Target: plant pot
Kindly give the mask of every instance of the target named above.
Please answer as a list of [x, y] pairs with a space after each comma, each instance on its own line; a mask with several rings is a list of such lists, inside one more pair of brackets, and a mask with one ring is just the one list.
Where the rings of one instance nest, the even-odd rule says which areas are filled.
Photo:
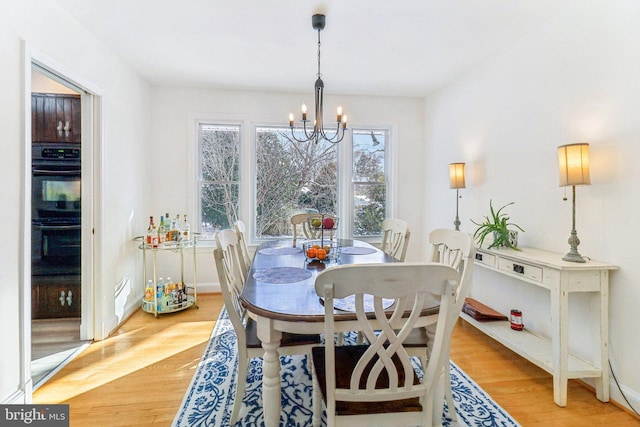
[[499, 242], [498, 247], [507, 247], [518, 248], [518, 231], [508, 230], [508, 245], [501, 233], [493, 232], [494, 242]]

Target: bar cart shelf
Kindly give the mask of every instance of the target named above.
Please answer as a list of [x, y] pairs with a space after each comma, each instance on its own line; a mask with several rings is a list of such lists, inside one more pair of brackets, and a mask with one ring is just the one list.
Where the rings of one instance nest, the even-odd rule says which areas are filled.
[[[143, 286], [146, 288], [148, 280], [153, 280], [153, 299], [147, 299], [143, 297], [141, 307], [145, 312], [153, 314], [157, 318], [162, 314], [171, 313], [184, 310], [192, 306], [198, 309], [197, 300], [197, 272], [196, 257], [197, 235], [194, 234], [193, 239], [188, 241], [174, 242], [167, 242], [161, 243], [154, 247], [146, 243], [145, 236], [138, 236], [133, 239], [139, 243], [138, 249], [142, 250], [143, 256]], [[182, 300], [166, 305], [162, 305], [162, 301], [159, 301], [156, 290], [158, 281], [157, 256], [159, 252], [164, 252], [166, 251], [172, 252], [180, 256], [180, 283], [183, 284], [186, 294]], [[192, 258], [192, 276], [193, 284], [189, 286], [185, 280], [185, 251], [191, 252]], [[151, 276], [147, 275], [149, 267], [151, 270]]]

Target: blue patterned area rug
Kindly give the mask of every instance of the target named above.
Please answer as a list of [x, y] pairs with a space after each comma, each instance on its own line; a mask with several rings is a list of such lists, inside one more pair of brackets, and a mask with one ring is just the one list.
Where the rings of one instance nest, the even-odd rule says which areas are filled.
[[[172, 425], [174, 427], [218, 427], [229, 426], [236, 381], [237, 358], [236, 353], [236, 336], [225, 309], [223, 308], [206, 349]], [[443, 427], [458, 426], [506, 427], [519, 425], [507, 412], [498, 405], [456, 365], [451, 362], [451, 375], [455, 408], [458, 418], [457, 423], [451, 421], [446, 403], [444, 407], [442, 422]], [[281, 426], [311, 426], [312, 410], [312, 383], [311, 374], [307, 368], [304, 356], [281, 356], [282, 400]], [[264, 426], [261, 393], [262, 393], [262, 359], [252, 359], [248, 368], [247, 383], [237, 426]]]

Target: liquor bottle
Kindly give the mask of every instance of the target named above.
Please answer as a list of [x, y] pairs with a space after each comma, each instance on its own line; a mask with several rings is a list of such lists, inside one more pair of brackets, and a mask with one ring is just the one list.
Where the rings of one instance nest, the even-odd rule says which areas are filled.
[[175, 219], [171, 220], [171, 223], [169, 233], [169, 240], [173, 242], [179, 242], [182, 238], [180, 229], [179, 218], [179, 214], [178, 216], [177, 214]]
[[158, 237], [159, 243], [164, 243], [166, 240], [166, 233], [167, 233], [165, 221], [163, 216], [161, 216], [160, 222], [158, 226]]
[[146, 239], [146, 243], [147, 245], [151, 245], [152, 243], [152, 231], [154, 224], [153, 220], [153, 216], [150, 216], [149, 224], [147, 230]]
[[158, 245], [158, 232], [156, 227], [153, 221], [153, 216], [150, 216], [150, 222], [147, 231], [146, 239], [147, 241], [147, 245], [155, 249]]
[[169, 216], [169, 213], [167, 212], [164, 217], [164, 223], [165, 237], [165, 241], [170, 241], [170, 238], [169, 233], [171, 220]]
[[187, 216], [188, 215], [184, 214], [184, 219], [182, 223], [182, 237], [183, 241], [187, 242], [191, 240], [191, 236], [190, 225], [187, 221]]
[[157, 248], [158, 246], [159, 240], [157, 228], [153, 225], [151, 233], [151, 245], [153, 248]]

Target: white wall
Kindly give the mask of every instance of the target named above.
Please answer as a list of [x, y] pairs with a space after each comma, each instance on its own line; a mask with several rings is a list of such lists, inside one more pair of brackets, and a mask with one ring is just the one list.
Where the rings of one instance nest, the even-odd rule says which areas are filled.
[[[610, 356], [613, 369], [625, 392], [636, 408], [640, 407], [640, 372], [637, 368], [640, 341], [637, 337], [637, 308], [640, 304], [640, 265], [635, 258], [637, 213], [640, 208], [640, 200], [635, 196], [640, 178], [640, 122], [637, 117], [640, 106], [640, 4], [632, 0], [620, 0], [616, 2], [587, 2], [568, 11], [467, 73], [463, 78], [426, 98], [425, 109], [427, 207], [425, 218], [428, 229], [449, 225], [455, 208], [455, 197], [447, 182], [447, 164], [456, 161], [467, 161], [467, 188], [461, 192], [460, 208], [463, 230], [472, 233], [476, 229], [469, 219], [479, 220], [488, 213], [490, 198], [498, 206], [514, 201], [508, 212], [513, 220], [526, 230], [520, 234], [520, 244], [565, 253], [571, 225], [571, 201], [563, 202], [564, 189], [558, 187], [557, 146], [577, 142], [591, 143], [591, 186], [577, 188], [577, 228], [581, 243], [578, 249], [582, 255], [619, 265], [621, 269], [611, 274], [610, 305]], [[472, 295], [506, 313], [512, 307], [522, 309], [526, 326], [548, 336], [548, 308], [544, 309], [548, 293], [475, 269]], [[572, 319], [570, 347], [579, 353], [590, 353], [584, 343], [587, 300], [576, 297], [570, 304]], [[612, 382], [612, 397], [621, 404], [625, 401]]]
[[[0, 313], [0, 334], [1, 344], [0, 402], [19, 401], [23, 396], [25, 384], [20, 374], [23, 370], [19, 332], [21, 313], [20, 289], [28, 287], [28, 278], [22, 278], [23, 261], [29, 263], [27, 248], [23, 247], [22, 239], [23, 219], [30, 228], [30, 213], [23, 210], [23, 190], [25, 186], [26, 155], [30, 155], [29, 141], [23, 134], [25, 118], [25, 95], [24, 68], [22, 41], [32, 51], [36, 51], [84, 82], [102, 91], [103, 141], [97, 152], [101, 159], [95, 166], [102, 172], [100, 204], [105, 209], [98, 213], [102, 223], [94, 232], [100, 243], [102, 267], [95, 279], [95, 286], [103, 291], [94, 308], [103, 318], [98, 320], [99, 332], [106, 335], [115, 327], [120, 319], [137, 304], [133, 297], [120, 298], [116, 306], [116, 288], [122, 283], [120, 296], [130, 293], [130, 280], [140, 275], [137, 250], [131, 239], [144, 225], [144, 216], [137, 217], [145, 201], [146, 189], [144, 156], [149, 126], [148, 106], [149, 88], [124, 64], [54, 2], [41, 0], [5, 0], [0, 15], [0, 53], [3, 65], [0, 69], [0, 91], [3, 95], [0, 105], [0, 138], [4, 159], [0, 174], [0, 181], [4, 183], [0, 196], [0, 203], [4, 208], [3, 221], [10, 226], [4, 228], [0, 266], [3, 304]], [[30, 318], [30, 313], [24, 313], [25, 318]]]
[[[172, 216], [178, 213], [189, 212], [188, 183], [190, 176], [190, 166], [189, 153], [195, 153], [196, 133], [188, 131], [194, 127], [194, 118], [237, 121], [245, 123], [247, 129], [253, 124], [288, 125], [288, 113], [298, 109], [302, 99], [313, 97], [311, 83], [309, 94], [296, 94], [222, 90], [164, 88], [154, 88], [152, 103], [152, 143], [156, 148], [150, 152], [154, 169], [150, 175], [155, 187], [148, 215], [158, 216], [168, 211]], [[416, 171], [422, 171], [423, 146], [422, 137], [423, 104], [420, 98], [389, 98], [333, 95], [326, 97], [325, 104], [329, 110], [334, 105], [342, 104], [350, 116], [350, 127], [384, 125], [392, 125], [396, 132], [397, 153], [399, 169], [397, 180], [399, 195], [397, 216], [408, 221], [412, 231], [412, 239], [407, 257], [416, 260], [424, 259], [425, 243], [419, 238], [425, 233], [422, 225], [423, 185], [420, 179], [416, 179]], [[202, 247], [199, 251], [199, 283], [217, 282], [214, 269], [207, 268], [207, 263], [212, 264], [211, 249]], [[248, 135], [242, 144], [252, 144]], [[194, 226], [198, 222], [193, 219], [189, 222]], [[200, 265], [207, 269], [201, 270]]]

